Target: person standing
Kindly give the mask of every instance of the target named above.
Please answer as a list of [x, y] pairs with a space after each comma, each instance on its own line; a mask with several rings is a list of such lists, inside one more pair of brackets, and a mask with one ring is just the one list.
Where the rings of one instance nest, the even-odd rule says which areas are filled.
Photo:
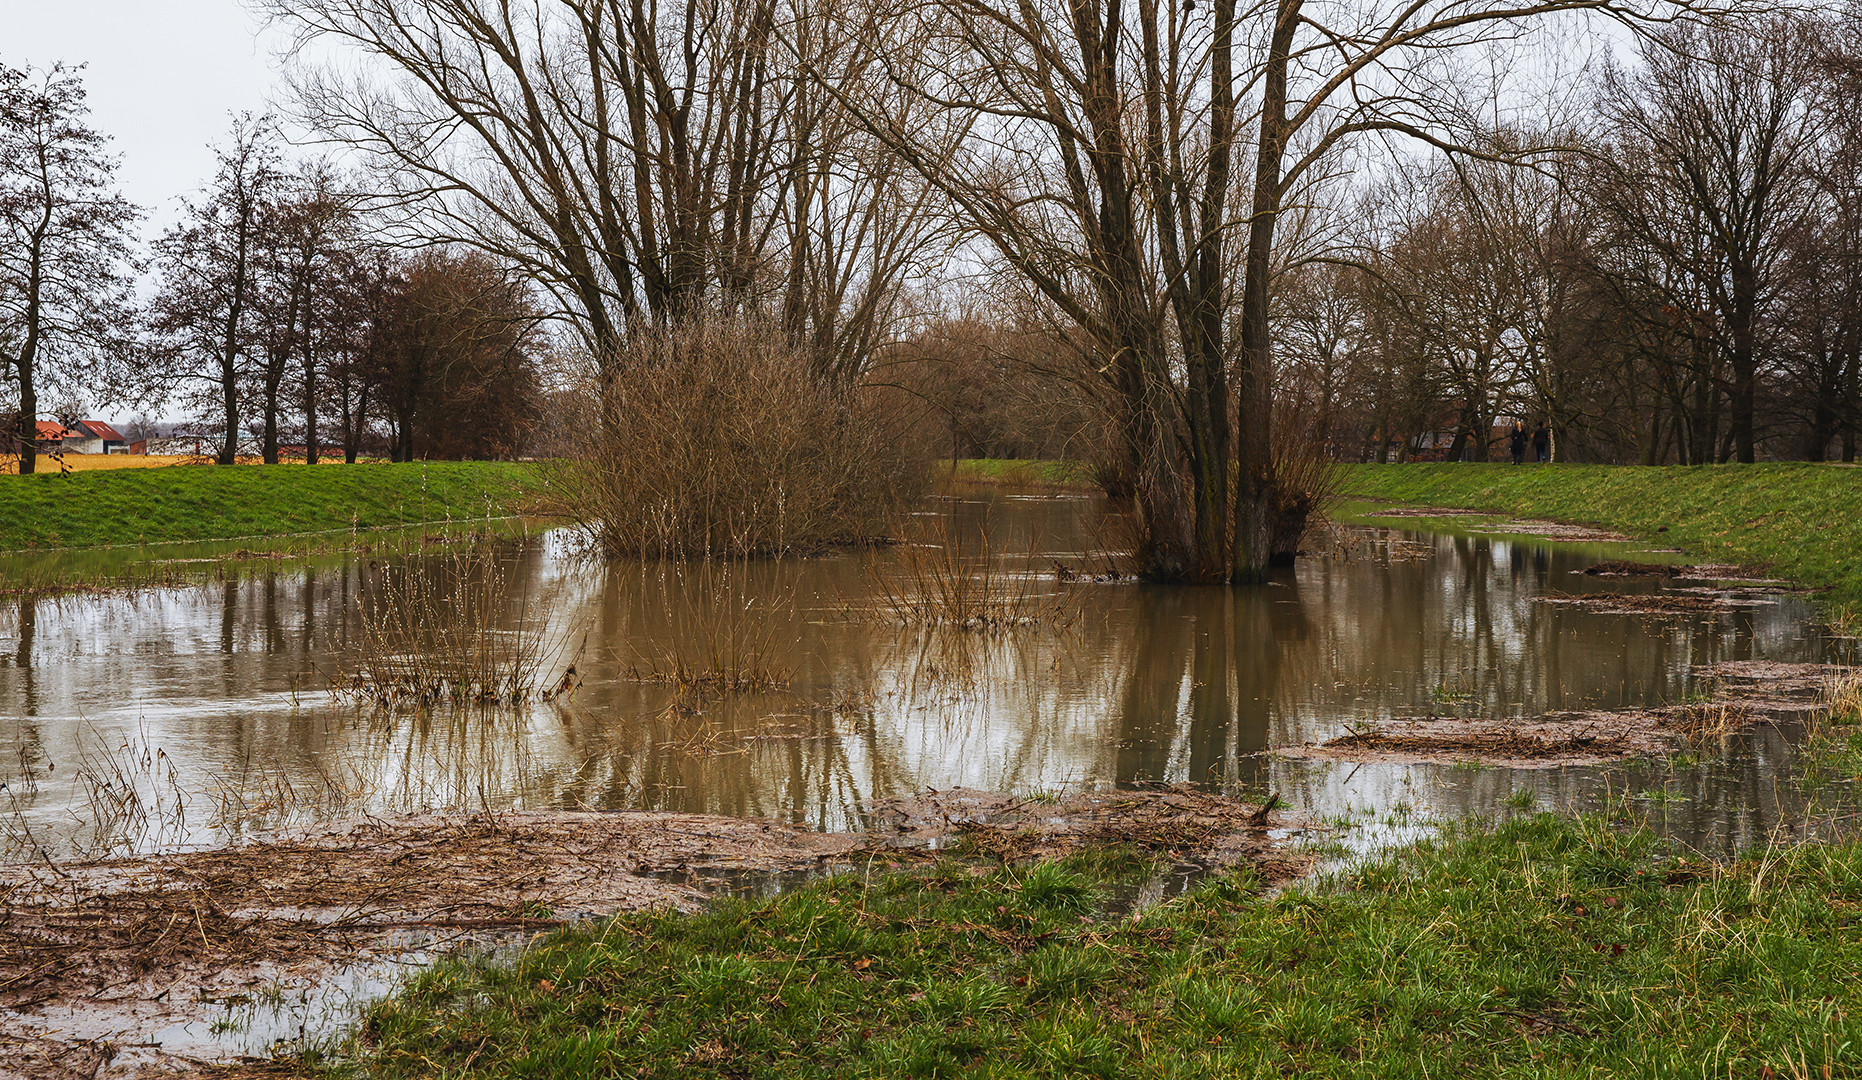
[[1549, 461], [1550, 433], [1545, 421], [1541, 421], [1533, 431], [1531, 439], [1537, 462], [1542, 464]]
[[1515, 466], [1523, 463], [1527, 438], [1527, 434], [1523, 426], [1523, 422], [1516, 419], [1512, 422], [1509, 438], [1512, 462]]

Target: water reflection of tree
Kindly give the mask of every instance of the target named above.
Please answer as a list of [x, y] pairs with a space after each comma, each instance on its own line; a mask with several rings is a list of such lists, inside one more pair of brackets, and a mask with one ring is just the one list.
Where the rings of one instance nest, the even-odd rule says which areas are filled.
[[1299, 577], [1289, 572], [1262, 590], [1151, 588], [1139, 589], [1132, 621], [1138, 645], [1130, 657], [1116, 721], [1120, 734], [1116, 778], [1120, 784], [1186, 781], [1235, 788], [1254, 784], [1262, 773], [1259, 753], [1269, 746], [1275, 711], [1287, 703], [1284, 682], [1305, 683], [1324, 674], [1310, 646], [1313, 628], [1301, 602]]

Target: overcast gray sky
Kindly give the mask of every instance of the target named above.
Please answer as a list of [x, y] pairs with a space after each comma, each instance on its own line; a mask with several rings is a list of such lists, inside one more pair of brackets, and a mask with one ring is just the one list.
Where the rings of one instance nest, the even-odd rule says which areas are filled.
[[89, 64], [85, 74], [94, 127], [112, 137], [123, 162], [118, 177], [123, 193], [151, 213], [151, 229], [173, 219], [175, 198], [198, 188], [213, 167], [207, 144], [222, 137], [235, 110], [264, 111], [277, 77], [273, 56], [277, 35], [261, 35], [259, 22], [236, 0], [0, 0], [0, 63], [44, 67], [58, 61]]

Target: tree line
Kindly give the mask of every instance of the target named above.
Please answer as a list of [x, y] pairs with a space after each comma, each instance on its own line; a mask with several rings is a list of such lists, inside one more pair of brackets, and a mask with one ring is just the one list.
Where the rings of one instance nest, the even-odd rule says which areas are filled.
[[142, 250], [135, 237], [145, 212], [113, 191], [116, 163], [104, 135], [90, 127], [80, 69], [57, 66], [37, 71], [0, 68], [0, 357], [12, 395], [3, 441], [23, 474], [36, 471], [40, 422], [67, 423], [85, 406], [155, 402], [182, 411], [216, 443], [218, 462], [231, 464], [245, 449], [274, 464], [287, 443], [299, 448], [307, 461], [385, 451], [393, 458], [507, 456], [521, 447], [541, 405], [539, 315], [526, 282], [481, 252], [440, 246], [411, 249], [378, 238], [355, 182], [322, 159], [287, 160], [283, 136], [270, 118], [240, 116], [215, 152], [216, 174], [180, 206], [176, 221]]
[[[1560, 458], [1691, 462], [1854, 452], [1856, 377], [1853, 12], [1778, 15], [1738, 0], [1022, 0], [290, 0], [259, 4], [299, 45], [290, 73], [289, 115], [356, 169], [344, 182], [323, 166], [280, 167], [249, 128], [235, 130], [214, 185], [151, 254], [161, 291], [146, 309], [151, 362], [197, 401], [346, 433], [361, 415], [395, 426], [400, 454], [404, 395], [360, 359], [408, 326], [370, 307], [388, 251], [403, 279], [426, 250], [509, 283], [500, 312], [482, 321], [574, 358], [589, 430], [614, 437], [643, 427], [626, 413], [645, 385], [669, 408], [662, 368], [722, 349], [721, 325], [780, 345], [822, 393], [897, 406], [899, 390], [927, 409], [928, 452], [1017, 440], [1093, 459], [1107, 488], [1133, 500], [1141, 568], [1158, 580], [1249, 581], [1295, 550], [1324, 456], [1349, 459], [1484, 458], [1507, 419], [1549, 422]], [[1559, 70], [1602, 27], [1629, 44], [1622, 62]], [[187, 279], [209, 265], [218, 282], [253, 278], [251, 294]]]
[[1635, 66], [1604, 65], [1583, 88], [1584, 108], [1559, 129], [1495, 131], [1496, 151], [1534, 142], [1547, 147], [1527, 170], [1484, 160], [1433, 159], [1356, 196], [1365, 229], [1341, 247], [1341, 260], [1292, 273], [1277, 310], [1288, 391], [1318, 402], [1333, 453], [1346, 460], [1487, 460], [1496, 453], [1493, 431], [1511, 419], [1550, 425], [1557, 460], [1696, 464], [1778, 458], [1855, 460], [1862, 414], [1862, 295], [1862, 22], [1845, 12], [1663, 28], [1645, 38]]

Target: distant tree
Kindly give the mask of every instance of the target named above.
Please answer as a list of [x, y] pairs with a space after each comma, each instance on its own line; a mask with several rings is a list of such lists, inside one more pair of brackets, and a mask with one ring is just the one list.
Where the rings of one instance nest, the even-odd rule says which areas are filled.
[[384, 292], [367, 359], [367, 372], [391, 431], [391, 457], [398, 462], [422, 458], [490, 458], [514, 456], [535, 419], [541, 394], [536, 358], [540, 315], [522, 283], [482, 255], [430, 251], [406, 263]]
[[341, 267], [355, 241], [357, 223], [350, 199], [341, 191], [338, 179], [328, 162], [311, 162], [281, 179], [278, 196], [264, 206], [260, 231], [259, 283], [253, 308], [263, 351], [255, 386], [260, 418], [261, 453], [266, 463], [277, 463], [281, 414], [295, 403], [301, 406], [308, 463], [315, 463], [318, 450], [318, 380], [329, 337], [339, 337], [358, 313], [344, 309], [340, 285]]
[[[1702, 28], [1680, 23], [1654, 34], [1635, 73], [1612, 71], [1606, 83], [1605, 115], [1615, 147], [1594, 197], [1628, 248], [1647, 253], [1646, 284], [1667, 294], [1665, 308], [1693, 328], [1705, 376], [1692, 456], [1696, 462], [1735, 455], [1742, 463], [1755, 460], [1758, 375], [1781, 279], [1787, 237], [1806, 225], [1816, 203], [1810, 167], [1823, 119], [1814, 111], [1818, 74], [1816, 41], [1802, 21], [1782, 14], [1753, 25]], [[1730, 412], [1726, 444], [1717, 448], [1721, 397]]]
[[269, 206], [278, 198], [283, 178], [279, 165], [278, 137], [270, 120], [247, 115], [236, 118], [227, 147], [216, 151], [218, 166], [215, 178], [199, 200], [184, 202], [184, 218], [154, 243], [160, 287], [149, 314], [159, 363], [154, 376], [165, 388], [174, 389], [217, 412], [223, 436], [218, 463], [234, 464], [239, 437], [243, 385], [265, 350], [255, 320]]
[[131, 324], [129, 290], [134, 269], [129, 234], [140, 212], [111, 188], [117, 161], [105, 152], [108, 138], [86, 125], [86, 95], [78, 70], [57, 65], [38, 73], [0, 68], [0, 361], [17, 392], [17, 420], [10, 441], [17, 445], [20, 473], [35, 472], [40, 396], [46, 383], [66, 393], [97, 390], [114, 382], [109, 365], [124, 354], [124, 328]]

